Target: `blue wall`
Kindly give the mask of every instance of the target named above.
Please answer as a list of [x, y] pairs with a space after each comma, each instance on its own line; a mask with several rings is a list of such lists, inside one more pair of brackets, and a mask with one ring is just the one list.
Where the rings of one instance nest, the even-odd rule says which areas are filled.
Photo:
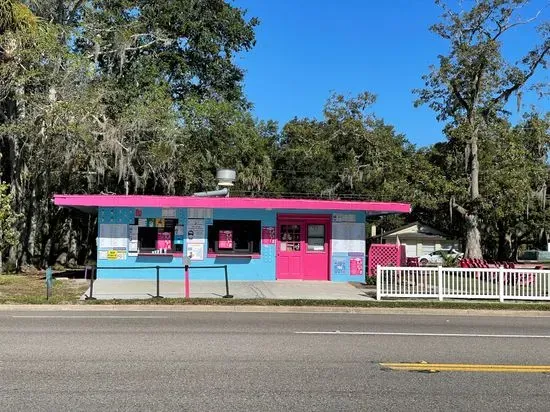
[[[167, 269], [161, 269], [161, 280], [183, 280], [183, 269], [175, 268], [183, 266], [183, 258], [174, 256], [131, 256], [126, 252], [125, 259], [115, 260], [105, 259], [105, 253], [112, 248], [101, 248], [98, 241], [98, 278], [105, 279], [142, 279], [154, 280], [156, 276], [156, 269], [146, 267], [155, 266], [171, 267]], [[204, 260], [191, 262], [192, 267], [220, 265], [228, 265], [229, 280], [243, 280], [272, 281], [276, 279], [275, 245], [261, 244], [260, 258], [207, 257], [207, 241], [204, 245]], [[205, 231], [207, 236], [207, 227], [214, 219], [241, 220], [260, 220], [262, 226], [276, 226], [277, 214], [332, 214], [331, 210], [314, 212], [290, 210], [257, 210], [213, 209], [211, 218], [205, 218]], [[350, 254], [341, 252], [332, 254], [330, 268], [330, 278], [334, 281], [364, 281], [365, 258], [364, 254]], [[99, 224], [134, 224], [135, 214], [135, 208], [99, 208]], [[192, 269], [190, 271], [191, 280], [224, 280], [224, 269]], [[363, 263], [363, 275], [350, 275], [350, 259], [361, 258]], [[141, 218], [160, 218], [162, 214], [162, 208], [143, 208]], [[184, 225], [186, 235], [188, 213], [187, 209], [176, 209], [176, 217], [180, 223]], [[365, 223], [365, 212], [341, 212], [348, 215], [354, 214], [357, 223]], [[183, 249], [187, 250], [187, 237], [185, 235]], [[117, 269], [132, 267], [137, 269]], [[100, 269], [107, 267], [115, 269]]]

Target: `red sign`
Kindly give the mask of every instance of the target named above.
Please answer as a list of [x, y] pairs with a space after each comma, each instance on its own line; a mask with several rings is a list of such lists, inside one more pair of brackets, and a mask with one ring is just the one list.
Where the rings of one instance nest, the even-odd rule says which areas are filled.
[[275, 244], [276, 242], [276, 228], [274, 227], [262, 227], [262, 244]]
[[142, 215], [142, 209], [135, 209], [135, 216], [137, 217], [141, 217]]
[[218, 244], [218, 248], [221, 249], [233, 249], [232, 232], [231, 230], [220, 230], [219, 233]]
[[362, 275], [363, 273], [363, 258], [359, 257], [355, 258], [351, 258], [350, 261], [350, 274], [353, 275]]

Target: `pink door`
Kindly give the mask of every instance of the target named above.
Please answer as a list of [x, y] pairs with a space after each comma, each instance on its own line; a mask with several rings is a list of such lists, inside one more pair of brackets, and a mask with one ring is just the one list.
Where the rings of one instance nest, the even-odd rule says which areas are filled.
[[329, 254], [328, 233], [330, 226], [329, 221], [313, 219], [305, 222], [304, 226], [305, 230], [305, 243], [303, 259], [303, 280], [329, 280]]
[[278, 226], [277, 253], [276, 267], [277, 279], [322, 280], [329, 280], [329, 242], [330, 218], [321, 216], [312, 217], [299, 215], [279, 219]]
[[302, 261], [304, 237], [302, 224], [298, 222], [286, 221], [280, 221], [278, 227], [277, 256], [277, 279], [302, 279]]

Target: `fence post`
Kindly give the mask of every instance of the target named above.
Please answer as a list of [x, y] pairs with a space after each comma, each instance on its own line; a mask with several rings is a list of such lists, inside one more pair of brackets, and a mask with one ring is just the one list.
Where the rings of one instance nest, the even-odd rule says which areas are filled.
[[96, 299], [93, 295], [94, 275], [96, 272], [97, 274], [97, 267], [93, 267], [91, 268], [90, 285], [90, 295], [85, 297], [85, 300], [96, 300]]
[[160, 296], [160, 267], [158, 266], [156, 266], [156, 295], [152, 297], [157, 299], [162, 298], [164, 297]]
[[440, 266], [438, 266], [437, 277], [438, 275], [438, 297], [439, 301], [443, 301], [444, 294], [443, 275], [442, 267]]
[[224, 265], [225, 280], [226, 294], [222, 297], [225, 298], [233, 298], [233, 295], [231, 295], [230, 296], [229, 291], [228, 274], [227, 265]]
[[502, 266], [500, 266], [499, 269], [499, 298], [500, 302], [504, 302], [504, 270]]
[[381, 281], [381, 269], [380, 265], [377, 265], [376, 270], [376, 284], [377, 296], [376, 298], [379, 302], [381, 299], [381, 286], [382, 288]]
[[46, 270], [46, 299], [49, 300], [49, 298], [51, 295], [51, 293], [53, 285], [53, 272], [51, 267], [48, 267]]

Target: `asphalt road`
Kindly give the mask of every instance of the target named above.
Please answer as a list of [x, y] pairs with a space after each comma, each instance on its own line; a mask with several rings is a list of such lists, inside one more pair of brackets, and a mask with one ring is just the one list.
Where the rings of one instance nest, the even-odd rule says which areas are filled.
[[532, 317], [292, 313], [218, 313], [94, 311], [87, 312], [51, 311], [0, 311], [0, 411], [73, 411], [77, 410], [158, 411], [176, 410], [203, 411], [274, 411], [401, 410], [414, 411], [437, 410], [550, 410], [550, 375], [542, 373], [441, 372], [429, 373], [387, 370], [379, 364], [385, 362], [414, 362], [486, 364], [550, 365], [550, 317]]

